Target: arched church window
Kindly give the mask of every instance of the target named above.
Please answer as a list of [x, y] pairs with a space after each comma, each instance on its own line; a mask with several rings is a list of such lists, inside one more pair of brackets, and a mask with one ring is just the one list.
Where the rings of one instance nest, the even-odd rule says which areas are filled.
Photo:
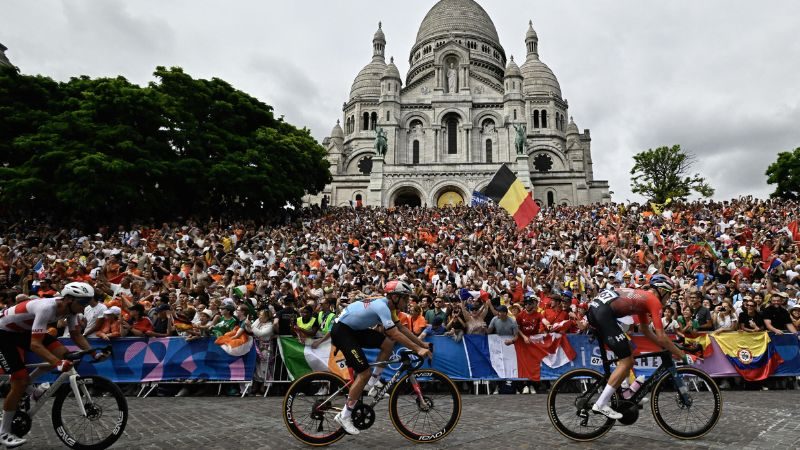
[[364, 114], [363, 112], [363, 121], [362, 130], [368, 130], [369, 128], [369, 113], [365, 112]]
[[539, 113], [539, 111], [538, 110], [534, 110], [533, 117], [533, 127], [536, 128], [540, 128]]
[[377, 113], [375, 112], [374, 111], [371, 115], [370, 119], [370, 130], [375, 130], [376, 128], [378, 117]]
[[515, 108], [513, 111], [513, 120], [517, 120], [517, 111]]
[[455, 115], [451, 115], [446, 118], [447, 146], [447, 154], [457, 154], [458, 130], [458, 119]]
[[390, 119], [390, 111], [387, 110], [386, 113], [386, 121], [388, 122]]
[[541, 126], [542, 128], [546, 128], [548, 127], [547, 122], [547, 112], [546, 110], [542, 110], [541, 113]]
[[547, 203], [548, 207], [550, 207], [554, 206], [555, 202], [554, 199], [554, 195], [552, 191], [551, 191], [547, 193]]
[[415, 140], [413, 141], [412, 150], [412, 163], [415, 164], [419, 164], [420, 160], [420, 144], [419, 140]]
[[492, 163], [492, 156], [493, 150], [492, 146], [493, 144], [491, 140], [492, 139], [487, 139], [486, 142], [486, 151], [485, 149], [486, 155], [486, 163]]

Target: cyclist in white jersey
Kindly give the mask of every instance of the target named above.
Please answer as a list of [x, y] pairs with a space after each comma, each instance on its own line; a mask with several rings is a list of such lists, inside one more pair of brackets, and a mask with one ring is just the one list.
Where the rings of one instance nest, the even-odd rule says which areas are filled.
[[[62, 359], [68, 350], [55, 338], [47, 333], [48, 324], [66, 316], [71, 339], [81, 348], [85, 350], [91, 348], [88, 342], [78, 328], [76, 313], [81, 313], [94, 295], [94, 289], [88, 283], [74, 282], [66, 285], [61, 292], [61, 297], [29, 300], [10, 307], [0, 312], [0, 368], [11, 377], [11, 388], [3, 403], [3, 415], [0, 427], [0, 442], [8, 448], [14, 448], [24, 444], [26, 440], [15, 436], [10, 429], [18, 405], [30, 383], [30, 376], [26, 370], [24, 356], [26, 351], [31, 351], [60, 371], [68, 371], [72, 365], [70, 361]], [[105, 356], [99, 352], [93, 356], [99, 360]]]
[[[349, 367], [353, 369], [355, 376], [348, 393], [348, 399], [344, 409], [333, 419], [341, 425], [348, 434], [355, 435], [360, 432], [353, 424], [351, 414], [360, 398], [365, 386], [369, 387], [375, 384], [384, 368], [376, 368], [372, 374], [362, 348], [380, 348], [378, 360], [386, 360], [391, 354], [395, 341], [409, 348], [422, 358], [430, 358], [429, 344], [423, 342], [398, 321], [397, 311], [404, 309], [408, 298], [411, 293], [411, 286], [402, 281], [395, 280], [389, 282], [384, 288], [385, 298], [370, 299], [352, 303], [338, 316], [331, 330], [331, 343], [342, 352]], [[385, 334], [373, 329], [379, 325], [383, 327]]]

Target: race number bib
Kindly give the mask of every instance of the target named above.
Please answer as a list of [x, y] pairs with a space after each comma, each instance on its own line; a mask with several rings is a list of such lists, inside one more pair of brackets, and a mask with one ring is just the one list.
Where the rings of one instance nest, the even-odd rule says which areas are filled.
[[604, 290], [599, 293], [598, 296], [593, 299], [593, 301], [598, 303], [607, 304], [613, 300], [619, 298], [619, 294], [612, 290]]

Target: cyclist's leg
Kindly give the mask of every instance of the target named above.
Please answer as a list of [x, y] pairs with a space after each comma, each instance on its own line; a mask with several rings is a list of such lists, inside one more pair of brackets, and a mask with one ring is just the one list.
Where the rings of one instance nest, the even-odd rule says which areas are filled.
[[[56, 338], [48, 334], [42, 338], [42, 345], [49, 351], [59, 359], [61, 360], [67, 352], [67, 348]], [[29, 374], [32, 381], [34, 380], [43, 373], [49, 372], [53, 368], [39, 367]], [[28, 390], [32, 389], [29, 385]]]
[[347, 366], [354, 370], [355, 374], [349, 387], [348, 398], [344, 408], [340, 414], [336, 416], [336, 421], [342, 425], [349, 434], [358, 434], [359, 431], [354, 426], [351, 418], [352, 412], [360, 398], [364, 388], [370, 377], [369, 365], [365, 355], [361, 347], [360, 339], [356, 332], [346, 325], [341, 323], [335, 323], [331, 331], [331, 342], [343, 353]]
[[598, 338], [603, 340], [607, 348], [611, 349], [619, 360], [605, 387], [592, 409], [602, 413], [613, 418], [621, 418], [620, 414], [608, 407], [609, 402], [614, 394], [630, 371], [633, 366], [633, 360], [630, 345], [625, 334], [618, 324], [614, 313], [607, 304], [600, 303], [590, 309], [588, 317], [590, 324], [595, 327], [598, 333]]
[[[385, 338], [380, 347], [380, 352], [377, 358], [378, 361], [386, 361], [392, 353], [394, 346], [395, 342], [387, 337]], [[370, 388], [376, 384], [379, 380], [384, 369], [383, 365], [378, 367], [374, 367], [372, 371], [371, 376], [367, 384], [367, 388]]]
[[[15, 336], [22, 333], [6, 333], [0, 332], [0, 366], [6, 374], [10, 374], [10, 391], [6, 396], [3, 405], [3, 414], [2, 423], [0, 423], [0, 435], [6, 435], [11, 433], [11, 427], [13, 419], [16, 414], [18, 405], [24, 394], [30, 379], [24, 364], [24, 349], [17, 345], [21, 343], [20, 336]], [[22, 443], [26, 442], [22, 439]]]

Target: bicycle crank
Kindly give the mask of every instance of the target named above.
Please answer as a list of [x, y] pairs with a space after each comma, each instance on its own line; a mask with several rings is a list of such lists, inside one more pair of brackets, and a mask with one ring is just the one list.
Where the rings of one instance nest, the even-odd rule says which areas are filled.
[[11, 427], [12, 431], [16, 436], [21, 437], [25, 436], [30, 430], [32, 426], [32, 420], [30, 416], [25, 412], [21, 411], [17, 411], [12, 422], [12, 426]]
[[370, 428], [374, 424], [376, 416], [373, 408], [370, 406], [359, 402], [353, 410], [352, 415], [352, 420], [355, 427], [362, 431]]

